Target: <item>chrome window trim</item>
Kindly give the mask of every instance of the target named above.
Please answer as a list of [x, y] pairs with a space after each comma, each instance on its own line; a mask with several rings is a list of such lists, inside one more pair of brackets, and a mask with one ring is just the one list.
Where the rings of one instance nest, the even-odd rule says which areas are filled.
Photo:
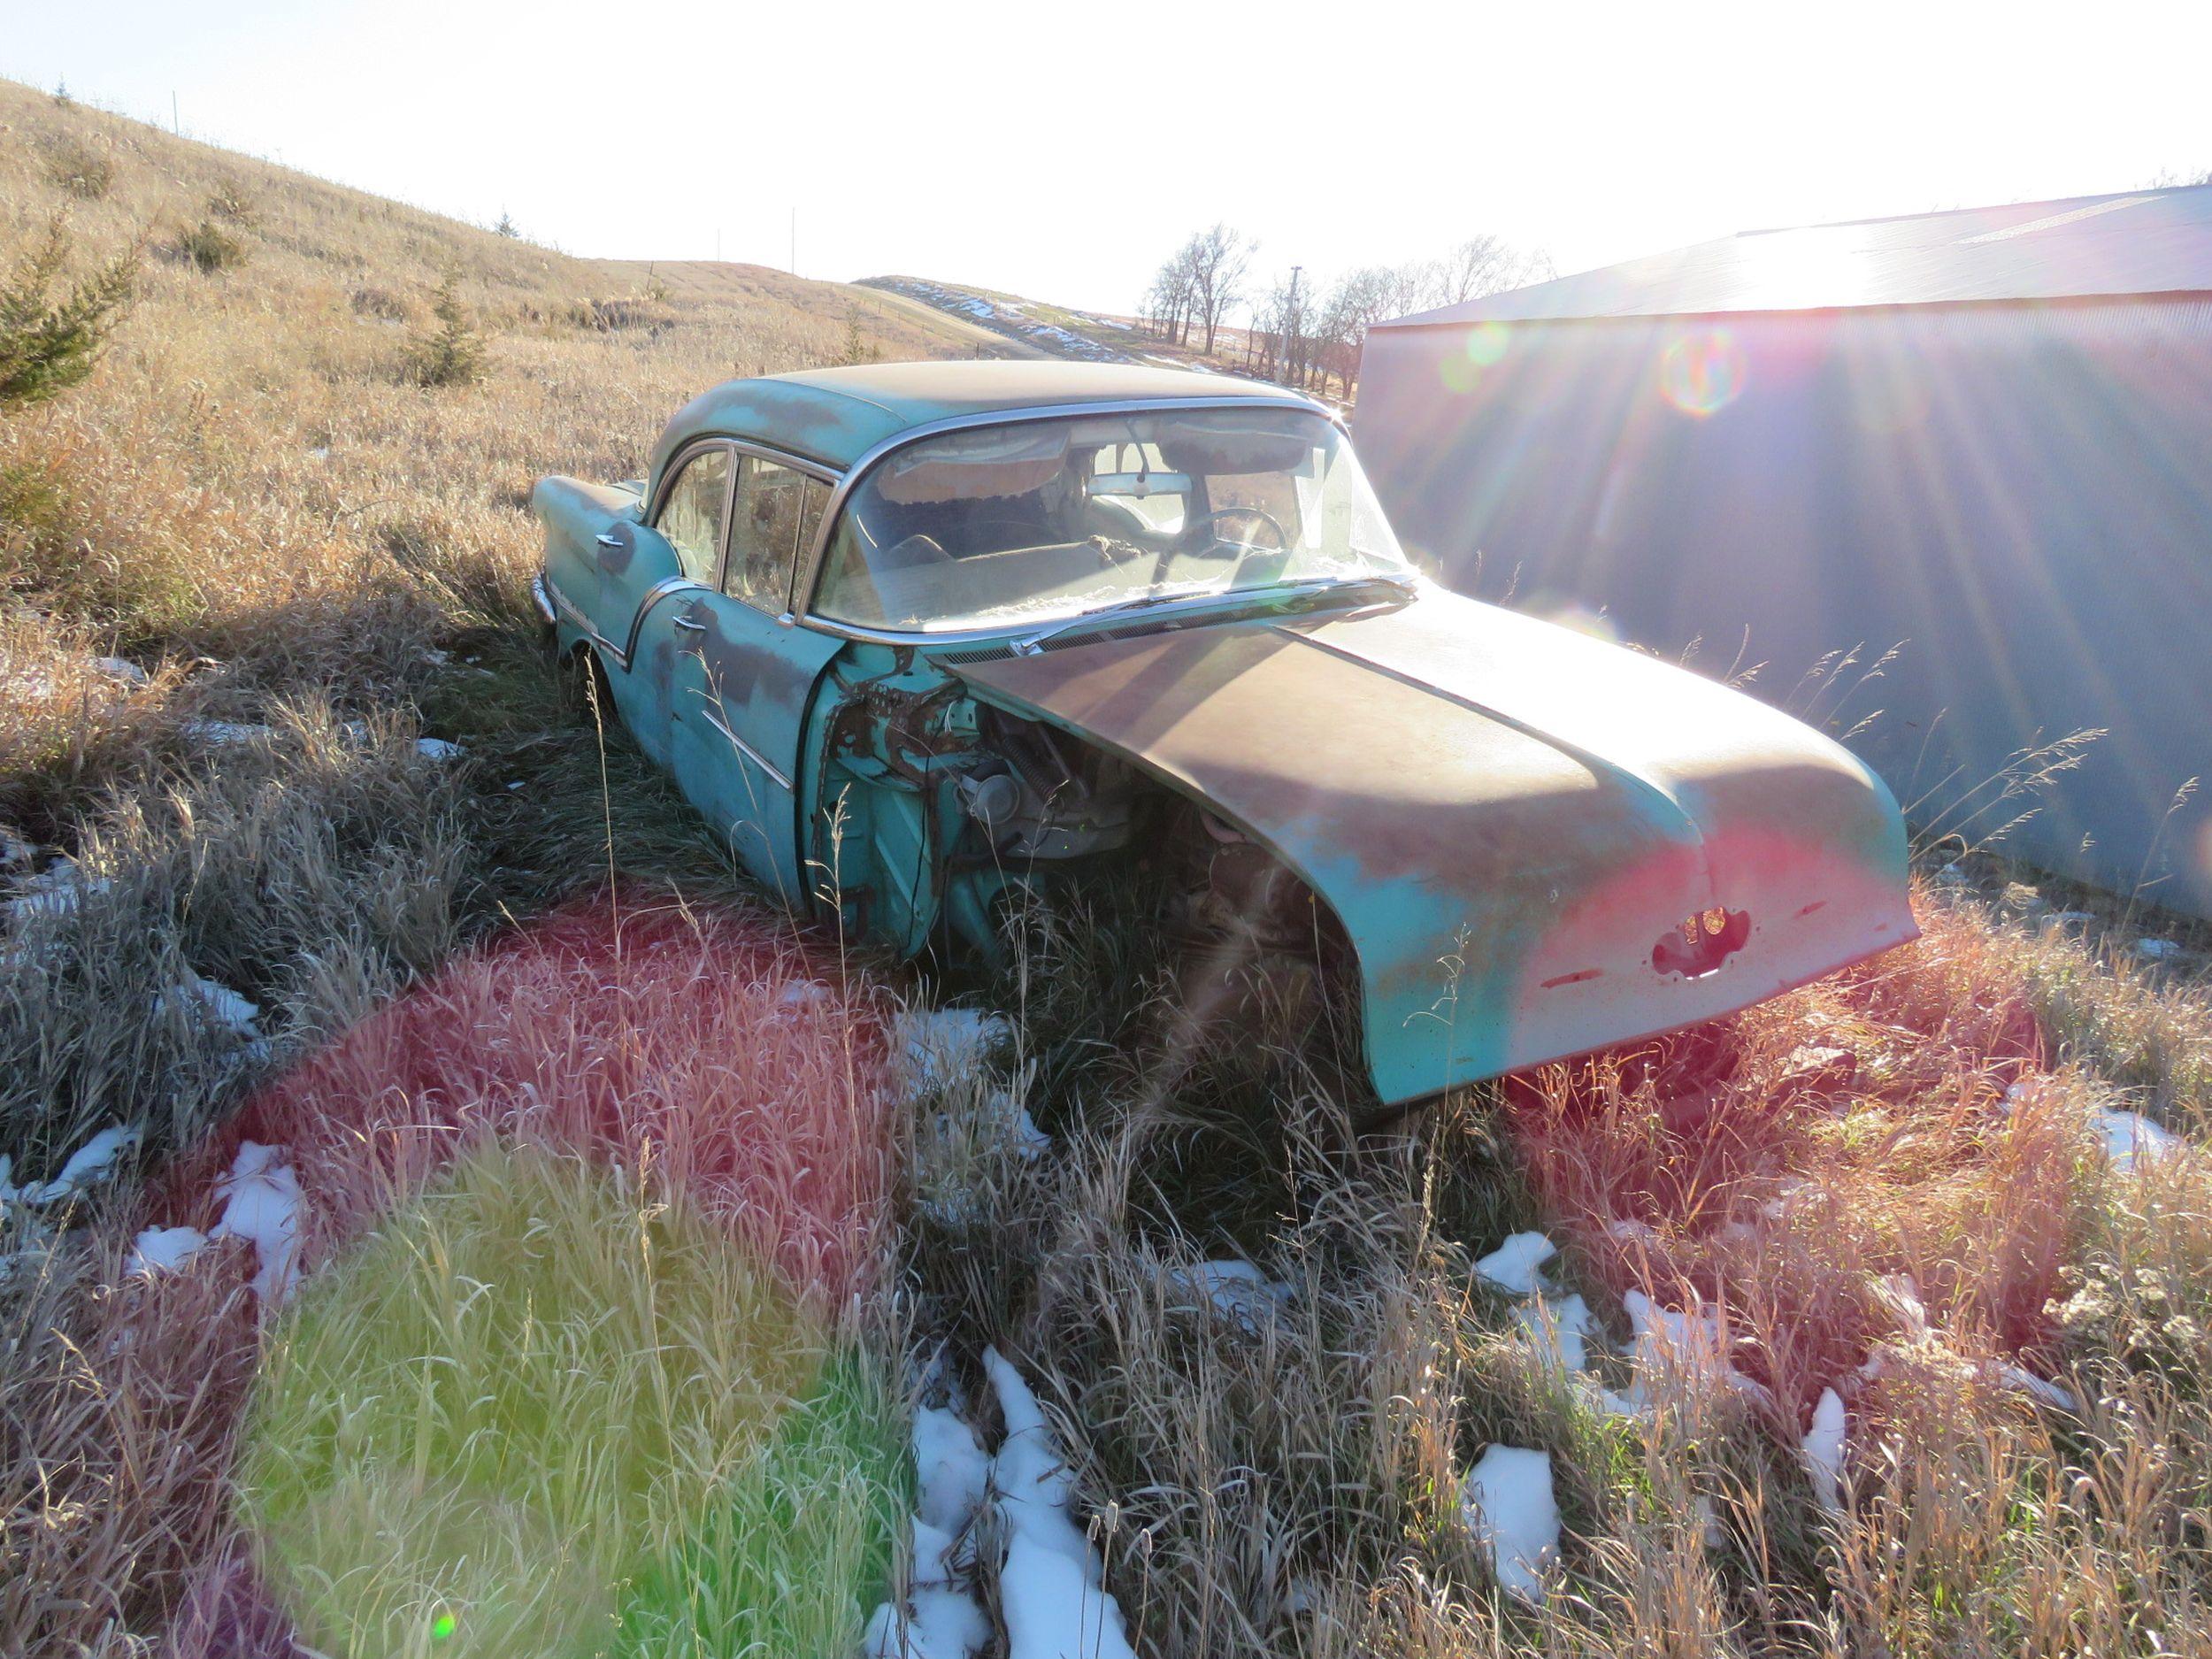
[[[658, 478], [654, 480], [650, 496], [641, 502], [640, 523], [652, 528], [664, 505], [673, 480], [697, 453], [710, 447], [723, 447], [741, 455], [750, 455], [798, 471], [834, 486], [844, 474], [825, 464], [759, 441], [726, 434], [707, 434], [691, 440], [670, 457]], [[733, 497], [726, 495], [726, 517], [718, 570], [718, 584], [727, 563], [727, 510]]]
[[[736, 450], [735, 441], [718, 436], [695, 439], [672, 456], [657, 487], [650, 510], [641, 515], [640, 526], [667, 540], [657, 526], [657, 519], [667, 505], [673, 484], [689, 465], [710, 449]], [[726, 479], [723, 508], [713, 559], [716, 587], [726, 565], [730, 521], [733, 507], [737, 467], [733, 452]], [[639, 612], [641, 617], [645, 605], [641, 603]], [[631, 634], [634, 644], [635, 627]]]
[[983, 426], [1165, 411], [1279, 409], [1319, 416], [1349, 437], [1348, 426], [1336, 411], [1300, 394], [1284, 391], [1260, 395], [1148, 398], [1002, 410], [943, 418], [902, 429], [872, 445], [855, 461], [837, 483], [792, 595], [792, 611], [808, 627], [845, 638], [886, 643], [955, 643], [1022, 631], [1012, 626], [943, 633], [875, 629], [823, 618], [814, 611], [814, 602], [827, 548], [851, 492], [878, 464], [900, 449], [945, 433]]

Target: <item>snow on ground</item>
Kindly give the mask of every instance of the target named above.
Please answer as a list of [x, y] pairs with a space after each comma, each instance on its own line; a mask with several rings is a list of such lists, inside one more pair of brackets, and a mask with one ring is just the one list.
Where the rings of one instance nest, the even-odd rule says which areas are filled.
[[284, 1300], [297, 1280], [296, 1254], [301, 1191], [292, 1171], [282, 1164], [282, 1150], [249, 1141], [241, 1143], [229, 1174], [218, 1183], [218, 1193], [228, 1201], [210, 1239], [237, 1238], [250, 1240], [256, 1247], [258, 1264], [251, 1286], [265, 1305]]
[[1842, 1479], [1847, 1421], [1845, 1407], [1841, 1397], [1832, 1386], [1824, 1389], [1816, 1406], [1811, 1425], [1802, 1442], [1803, 1455], [1818, 1502], [1830, 1512], [1839, 1513], [1843, 1509]]
[[1538, 1296], [1516, 1310], [1516, 1317], [1532, 1344], [1557, 1368], [1570, 1371], [1581, 1371], [1586, 1364], [1588, 1342], [1596, 1329], [1585, 1297], [1576, 1294], [1559, 1300]]
[[1996, 1377], [2003, 1386], [2028, 1394], [2040, 1403], [2074, 1413], [2081, 1412], [2083, 1403], [2073, 1392], [2061, 1385], [2037, 1376], [2015, 1363], [2000, 1363], [1996, 1368]]
[[18, 1189], [9, 1183], [13, 1166], [10, 1158], [0, 1155], [0, 1202], [18, 1202], [36, 1206], [55, 1203], [74, 1196], [108, 1176], [117, 1157], [138, 1141], [139, 1131], [135, 1128], [112, 1125], [95, 1134], [72, 1155], [52, 1179]]
[[216, 747], [244, 745], [271, 739], [274, 734], [273, 728], [262, 724], [232, 722], [204, 718], [195, 718], [185, 722], [180, 729], [182, 734], [195, 741]]
[[994, 1350], [986, 1348], [983, 1363], [1008, 1429], [994, 1466], [993, 1484], [1008, 1531], [1008, 1555], [999, 1577], [1002, 1616], [1009, 1634], [1009, 1659], [1134, 1659], [1118, 1603], [1102, 1586], [1102, 1571], [1086, 1535], [1068, 1512], [1073, 1486], [1063, 1455], [1033, 1395], [1016, 1369]]
[[991, 1634], [989, 1621], [972, 1598], [961, 1592], [937, 1587], [917, 1587], [902, 1613], [889, 1601], [879, 1604], [866, 1626], [861, 1652], [864, 1659], [968, 1659], [982, 1647]]
[[1490, 1550], [1498, 1582], [1507, 1592], [1524, 1600], [1537, 1601], [1544, 1597], [1544, 1571], [1556, 1561], [1561, 1528], [1548, 1452], [1492, 1444], [1469, 1471], [1463, 1485], [1462, 1517], [1479, 1543]]
[[922, 1521], [948, 1533], [956, 1533], [964, 1528], [984, 1499], [990, 1472], [990, 1460], [972, 1427], [952, 1409], [924, 1406], [917, 1409], [912, 1440], [918, 1486], [917, 1511]]
[[2116, 1172], [2131, 1173], [2138, 1168], [2178, 1151], [2185, 1144], [2180, 1138], [2149, 1118], [2131, 1111], [2100, 1108], [2094, 1119], [2108, 1161]]
[[1540, 1267], [1556, 1254], [1556, 1248], [1542, 1232], [1531, 1231], [1511, 1234], [1499, 1248], [1480, 1258], [1475, 1264], [1476, 1274], [1495, 1286], [1517, 1294], [1532, 1294], [1541, 1287]]
[[1175, 1288], [1194, 1296], [1202, 1296], [1214, 1311], [1248, 1333], [1255, 1333], [1290, 1302], [1294, 1294], [1291, 1286], [1269, 1278], [1251, 1263], [1233, 1258], [1202, 1262], [1191, 1268], [1170, 1267], [1165, 1277]]
[[459, 759], [465, 752], [461, 744], [429, 736], [417, 739], [416, 747], [418, 754], [422, 757], [435, 762], [443, 763]]
[[259, 1035], [257, 1023], [261, 1011], [258, 1005], [234, 990], [196, 972], [176, 987], [156, 994], [153, 1002], [153, 1013], [157, 1019], [182, 1002], [198, 1004], [213, 1024], [241, 1041], [254, 1041]]
[[1013, 1041], [1013, 1025], [1003, 1014], [957, 1008], [901, 1012], [892, 1020], [893, 1053], [906, 1092], [917, 1095], [941, 1092], [959, 1079], [985, 1067]]
[[1630, 1290], [1622, 1299], [1632, 1325], [1631, 1353], [1636, 1370], [1636, 1380], [1623, 1404], [1640, 1416], [1651, 1403], [1646, 1379], [1670, 1371], [1691, 1386], [1722, 1385], [1770, 1406], [1774, 1398], [1767, 1386], [1737, 1371], [1732, 1363], [1733, 1344], [1724, 1307], [1701, 1303], [1683, 1310], [1661, 1309], [1641, 1290]]
[[914, 1450], [918, 1484], [910, 1595], [903, 1604], [886, 1601], [871, 1616], [862, 1649], [864, 1659], [968, 1659], [989, 1639], [991, 1623], [969, 1593], [959, 1586], [958, 1544], [986, 1504], [995, 1504], [1007, 1550], [996, 1577], [1010, 1659], [1135, 1659], [1117, 1600], [1102, 1588], [1102, 1570], [1085, 1532], [1068, 1511], [1073, 1487], [1062, 1452], [1033, 1394], [1013, 1365], [988, 1348], [982, 1363], [1004, 1420], [1005, 1436], [995, 1456], [987, 1456], [972, 1426], [954, 1409], [924, 1406], [916, 1412]]
[[138, 1233], [125, 1267], [125, 1276], [155, 1277], [158, 1272], [180, 1271], [207, 1242], [206, 1236], [191, 1226], [150, 1227]]
[[143, 668], [126, 659], [115, 657], [96, 657], [90, 659], [91, 666], [99, 672], [130, 687], [142, 687], [149, 684], [149, 676]]
[[11, 922], [19, 923], [35, 915], [63, 915], [75, 912], [86, 895], [106, 892], [111, 885], [107, 876], [86, 876], [73, 860], [62, 856], [55, 859], [46, 870], [19, 883], [17, 895], [8, 900], [4, 907]]

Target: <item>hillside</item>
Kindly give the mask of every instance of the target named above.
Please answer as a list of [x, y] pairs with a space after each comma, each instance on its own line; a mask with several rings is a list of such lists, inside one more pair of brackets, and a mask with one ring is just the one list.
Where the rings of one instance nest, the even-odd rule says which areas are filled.
[[2212, 998], [2201, 958], [2146, 946], [2131, 910], [2062, 910], [1986, 849], [1919, 848], [1916, 942], [1704, 1030], [1468, 1089], [1370, 1134], [1281, 1012], [1198, 1030], [1182, 1015], [1179, 961], [1141, 892], [1022, 922], [1008, 968], [953, 981], [796, 928], [538, 641], [534, 475], [634, 476], [668, 411], [721, 377], [868, 357], [1042, 351], [1038, 327], [1121, 351], [1111, 320], [940, 284], [936, 300], [732, 265], [580, 261], [0, 82], [0, 220], [13, 283], [61, 215], [71, 281], [137, 248], [136, 295], [84, 382], [0, 412], [0, 1652], [52, 1659], [436, 1654], [1310, 1659], [2212, 1653]]
[[1223, 329], [1212, 354], [1158, 338], [1142, 329], [1133, 319], [1088, 312], [987, 288], [917, 277], [895, 275], [864, 278], [861, 285], [902, 297], [1010, 343], [1039, 354], [1083, 361], [1137, 362], [1233, 373], [1244, 372], [1245, 330]]

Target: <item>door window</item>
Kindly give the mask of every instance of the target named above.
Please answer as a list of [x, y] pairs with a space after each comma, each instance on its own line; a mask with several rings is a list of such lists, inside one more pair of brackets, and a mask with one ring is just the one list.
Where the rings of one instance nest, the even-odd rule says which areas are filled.
[[830, 491], [826, 483], [798, 471], [754, 456], [741, 456], [733, 511], [730, 554], [724, 591], [772, 615], [787, 611], [793, 569], [812, 541]]
[[711, 584], [718, 564], [728, 490], [731, 451], [716, 448], [701, 453], [683, 465], [654, 526], [675, 549], [685, 573], [695, 580]]

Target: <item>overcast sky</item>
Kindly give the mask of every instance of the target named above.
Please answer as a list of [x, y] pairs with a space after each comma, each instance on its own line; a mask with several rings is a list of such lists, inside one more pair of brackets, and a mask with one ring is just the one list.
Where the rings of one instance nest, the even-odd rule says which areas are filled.
[[2212, 4], [1271, 4], [917, 5], [543, 3], [514, 7], [447, 0], [0, 0], [0, 73], [168, 125], [173, 93], [185, 132], [384, 195], [489, 224], [504, 210], [532, 237], [588, 256], [712, 257], [787, 265], [795, 207], [800, 272], [840, 280], [899, 271], [1126, 311], [1170, 246], [1217, 217], [1259, 238], [1263, 272], [1298, 262], [1323, 279], [1348, 265], [1431, 255], [1480, 229], [1546, 249], [1566, 272], [1747, 228], [2130, 188], [2166, 170], [2212, 170], [2203, 73], [2212, 49]]

